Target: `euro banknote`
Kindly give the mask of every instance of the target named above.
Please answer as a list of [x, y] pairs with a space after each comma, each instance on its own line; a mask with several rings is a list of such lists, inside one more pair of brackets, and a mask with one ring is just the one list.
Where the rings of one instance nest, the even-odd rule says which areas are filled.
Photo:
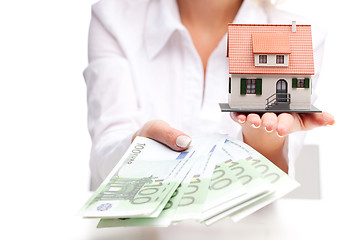
[[152, 140], [144, 138], [137, 138], [133, 143], [117, 165], [80, 211], [83, 217], [97, 217], [102, 218], [97, 227], [151, 226], [158, 227], [165, 227], [186, 220], [192, 219], [210, 225], [226, 217], [230, 216], [232, 220], [237, 221], [263, 207], [296, 188], [299, 184], [262, 155], [241, 141], [224, 135], [217, 134], [195, 139], [189, 149], [183, 152], [176, 152]]
[[195, 152], [193, 146], [183, 152], [176, 152], [155, 141], [141, 137], [137, 137], [116, 166], [100, 186], [85, 204], [79, 212], [83, 217], [96, 217], [109, 218], [120, 217], [124, 218], [135, 217], [157, 217], [160, 213], [196, 160], [193, 156]]
[[228, 214], [231, 214], [231, 218], [234, 222], [238, 222], [245, 217], [253, 213], [269, 204], [282, 197], [301, 185], [298, 182], [285, 173], [269, 160], [243, 142], [236, 139], [233, 139], [228, 142], [231, 144], [233, 150], [230, 154], [236, 155], [236, 152], [243, 151], [248, 152], [253, 157], [247, 158], [247, 162], [252, 166], [263, 176], [265, 180], [272, 184], [274, 191], [270, 194], [258, 199], [252, 203], [247, 206], [243, 207], [238, 206], [237, 208], [232, 209], [231, 213], [229, 211]]
[[223, 161], [216, 166], [210, 183], [208, 197], [202, 213], [201, 221], [205, 221], [223, 212], [240, 204], [251, 200], [257, 197], [273, 191], [273, 188], [269, 182], [263, 178], [261, 174], [245, 160], [251, 158], [251, 156], [248, 152], [240, 151], [233, 156], [227, 153], [232, 150], [232, 143], [227, 139], [221, 149], [217, 152], [216, 157], [218, 162]]
[[[130, 226], [151, 226], [164, 227], [169, 225], [174, 222], [184, 219], [183, 215], [195, 217], [196, 213], [192, 211], [198, 206], [201, 207], [204, 200], [205, 201], [208, 184], [207, 180], [209, 180], [214, 167], [214, 163], [209, 162], [210, 157], [217, 144], [221, 144], [225, 140], [225, 136], [220, 134], [214, 134], [210, 136], [193, 138], [193, 144], [196, 149], [193, 158], [197, 159], [195, 163], [183, 180], [178, 186], [158, 217], [129, 218], [113, 219], [107, 219], [103, 218], [99, 223], [98, 227]], [[190, 192], [194, 194], [198, 190], [202, 191], [194, 195], [189, 196]], [[198, 209], [197, 214], [201, 214], [201, 209]], [[204, 187], [199, 187], [194, 184], [200, 184]], [[201, 184], [204, 180], [205, 184]], [[181, 211], [177, 211], [180, 207]]]
[[197, 163], [194, 167], [189, 173], [187, 177], [182, 185], [182, 191], [179, 197], [180, 199], [177, 204], [174, 208], [176, 209], [172, 221], [177, 222], [184, 220], [191, 219], [200, 220], [205, 201], [206, 201], [208, 193], [212, 174], [216, 164], [212, 156], [216, 148], [220, 148], [225, 139], [223, 139], [215, 145], [212, 148], [207, 154], [200, 157]]

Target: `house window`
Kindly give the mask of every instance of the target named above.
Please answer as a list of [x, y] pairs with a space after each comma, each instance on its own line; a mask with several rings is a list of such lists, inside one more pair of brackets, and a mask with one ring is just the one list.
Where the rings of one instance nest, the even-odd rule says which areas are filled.
[[242, 95], [251, 94], [262, 95], [262, 79], [260, 78], [253, 79], [241, 78], [240, 90], [240, 94]]
[[231, 77], [229, 77], [229, 84], [228, 91], [230, 95], [231, 93]]
[[267, 55], [259, 55], [259, 63], [262, 64], [267, 64]]
[[284, 55], [276, 55], [276, 64], [284, 64]]
[[310, 78], [293, 78], [292, 81], [292, 87], [295, 88], [310, 88]]
[[246, 82], [246, 93], [249, 94], [254, 94], [256, 93], [255, 89], [256, 91], [256, 79], [247, 79]]
[[297, 79], [297, 88], [304, 88], [305, 86], [305, 79]]

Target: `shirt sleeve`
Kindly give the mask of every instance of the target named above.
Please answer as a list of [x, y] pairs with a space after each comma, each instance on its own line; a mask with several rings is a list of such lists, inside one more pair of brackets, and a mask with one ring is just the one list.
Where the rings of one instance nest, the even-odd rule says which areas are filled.
[[138, 108], [137, 96], [132, 78], [131, 70], [128, 62], [119, 44], [116, 40], [93, 13], [90, 25], [88, 53], [89, 53], [89, 63], [87, 67], [84, 71], [84, 76], [87, 87], [88, 115], [88, 127], [92, 142], [92, 147], [90, 157], [91, 181], [91, 189], [96, 189], [120, 159], [130, 144], [132, 137], [135, 132], [141, 125], [140, 121], [141, 117]]

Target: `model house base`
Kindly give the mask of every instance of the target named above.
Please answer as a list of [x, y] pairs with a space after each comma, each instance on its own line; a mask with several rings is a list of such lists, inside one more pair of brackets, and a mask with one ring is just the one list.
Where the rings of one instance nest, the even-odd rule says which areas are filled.
[[276, 109], [259, 109], [239, 108], [231, 108], [228, 103], [219, 103], [220, 107], [222, 112], [236, 112], [246, 114], [254, 113], [258, 114], [262, 114], [267, 112], [282, 113], [318, 113], [323, 112], [314, 106], [312, 104], [309, 109], [294, 109], [286, 108], [280, 109], [282, 108]]

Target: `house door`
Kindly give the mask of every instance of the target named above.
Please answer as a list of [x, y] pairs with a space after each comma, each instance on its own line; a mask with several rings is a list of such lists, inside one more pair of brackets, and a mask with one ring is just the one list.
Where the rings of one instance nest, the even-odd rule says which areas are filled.
[[276, 86], [276, 101], [279, 102], [288, 102], [288, 96], [287, 98], [288, 89], [288, 85], [286, 81], [287, 80], [281, 79], [277, 81]]

